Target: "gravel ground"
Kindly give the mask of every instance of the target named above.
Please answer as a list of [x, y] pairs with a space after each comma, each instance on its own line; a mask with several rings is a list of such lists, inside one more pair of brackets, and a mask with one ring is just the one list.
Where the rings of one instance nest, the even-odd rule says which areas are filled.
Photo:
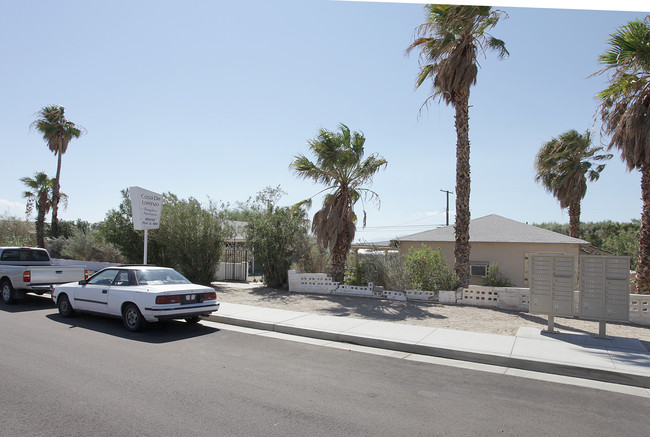
[[[261, 283], [214, 282], [219, 301], [223, 302], [338, 316], [345, 316], [459, 330], [489, 333], [514, 336], [520, 327], [533, 327], [545, 330], [548, 324], [547, 317], [523, 312], [459, 305], [446, 305], [435, 303], [404, 302], [367, 298], [327, 295], [318, 295], [298, 293], [264, 287]], [[642, 341], [650, 352], [650, 327], [621, 323], [608, 323], [606, 333], [610, 336], [636, 338]], [[556, 317], [555, 322], [556, 329], [593, 334], [598, 334], [598, 322]]]

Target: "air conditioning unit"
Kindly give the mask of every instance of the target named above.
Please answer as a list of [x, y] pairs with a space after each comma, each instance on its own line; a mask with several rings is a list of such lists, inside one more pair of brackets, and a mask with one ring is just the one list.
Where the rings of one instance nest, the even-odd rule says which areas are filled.
[[488, 273], [488, 263], [471, 263], [470, 266], [470, 272], [471, 276], [486, 276]]

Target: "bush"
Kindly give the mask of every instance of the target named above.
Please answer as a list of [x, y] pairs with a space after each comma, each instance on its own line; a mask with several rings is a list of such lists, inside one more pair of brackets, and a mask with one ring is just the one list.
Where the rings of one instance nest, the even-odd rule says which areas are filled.
[[0, 218], [0, 246], [4, 246], [9, 247], [13, 246], [24, 247], [31, 247], [36, 245], [35, 234], [33, 233], [34, 225], [26, 220], [22, 220], [4, 213]]
[[315, 273], [330, 273], [331, 269], [331, 257], [328, 250], [317, 244], [316, 239], [313, 235], [310, 235], [301, 240], [298, 250], [296, 260], [294, 264], [295, 268], [302, 272]]
[[174, 194], [165, 193], [164, 198], [160, 228], [152, 231], [149, 236], [163, 253], [158, 253], [159, 259], [164, 259], [165, 264], [178, 270], [192, 282], [200, 284], [209, 284], [214, 280], [227, 234], [231, 231], [225, 223], [224, 214], [211, 202], [208, 207], [204, 207], [195, 199], [191, 197], [186, 200], [178, 199]]
[[373, 284], [386, 287], [388, 266], [384, 254], [370, 253], [365, 254], [359, 254], [357, 260], [355, 267], [349, 270], [346, 275], [345, 283], [349, 285], [366, 286], [369, 282], [373, 282]]
[[493, 264], [489, 265], [487, 275], [482, 277], [483, 281], [483, 285], [487, 286], [498, 287], [510, 287], [514, 284], [499, 270], [497, 262]]
[[70, 238], [61, 237], [49, 240], [50, 253], [53, 257], [89, 261], [123, 263], [124, 259], [121, 255], [118, 248], [112, 244], [104, 242], [102, 238], [94, 231], [89, 230], [85, 232], [79, 229], [74, 232]]
[[405, 264], [406, 270], [409, 276], [409, 283], [410, 287], [416, 290], [436, 291], [443, 290], [453, 290], [457, 288], [458, 284], [458, 278], [451, 272], [439, 250], [434, 250], [423, 245], [421, 249], [411, 249], [408, 254], [405, 260]]
[[307, 233], [305, 212], [301, 210], [293, 211], [287, 207], [278, 207], [277, 202], [284, 193], [278, 188], [267, 187], [253, 199], [249, 199], [248, 203], [243, 206], [244, 215], [247, 222], [245, 230], [247, 243], [253, 250], [256, 262], [261, 266], [265, 285], [272, 287], [285, 287], [288, 283], [288, 271], [297, 257], [300, 247], [304, 245]]

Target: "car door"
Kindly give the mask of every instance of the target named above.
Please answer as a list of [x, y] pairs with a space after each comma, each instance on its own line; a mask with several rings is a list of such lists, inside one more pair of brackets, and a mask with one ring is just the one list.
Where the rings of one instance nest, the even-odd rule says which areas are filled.
[[74, 298], [77, 308], [81, 310], [106, 313], [109, 293], [114, 284], [120, 283], [121, 272], [126, 272], [125, 270], [117, 269], [105, 269], [90, 278], [85, 284], [78, 287], [75, 292]]

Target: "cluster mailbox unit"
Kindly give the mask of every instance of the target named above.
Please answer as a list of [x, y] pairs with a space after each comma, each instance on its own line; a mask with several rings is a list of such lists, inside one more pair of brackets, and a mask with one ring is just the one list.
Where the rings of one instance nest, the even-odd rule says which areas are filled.
[[530, 258], [531, 267], [530, 298], [530, 313], [548, 315], [549, 324], [548, 331], [554, 332], [553, 322], [555, 316], [573, 317], [575, 277], [575, 256], [550, 254], [532, 254]]
[[[595, 256], [580, 256], [578, 269], [576, 266], [576, 257], [569, 255], [547, 254], [532, 254], [530, 258], [531, 281], [530, 286], [530, 313], [548, 315], [548, 332], [554, 332], [554, 316], [571, 317], [575, 315], [587, 320], [599, 321], [599, 337], [605, 337], [605, 322], [610, 321], [629, 321], [629, 271], [630, 261], [629, 257], [599, 255]], [[577, 284], [579, 288], [579, 313], [574, 315], [574, 291]], [[576, 272], [579, 272], [579, 281], [576, 280]]]
[[618, 256], [580, 256], [580, 318], [602, 321], [629, 321], [629, 303], [630, 287], [629, 283], [630, 273], [630, 258]]

